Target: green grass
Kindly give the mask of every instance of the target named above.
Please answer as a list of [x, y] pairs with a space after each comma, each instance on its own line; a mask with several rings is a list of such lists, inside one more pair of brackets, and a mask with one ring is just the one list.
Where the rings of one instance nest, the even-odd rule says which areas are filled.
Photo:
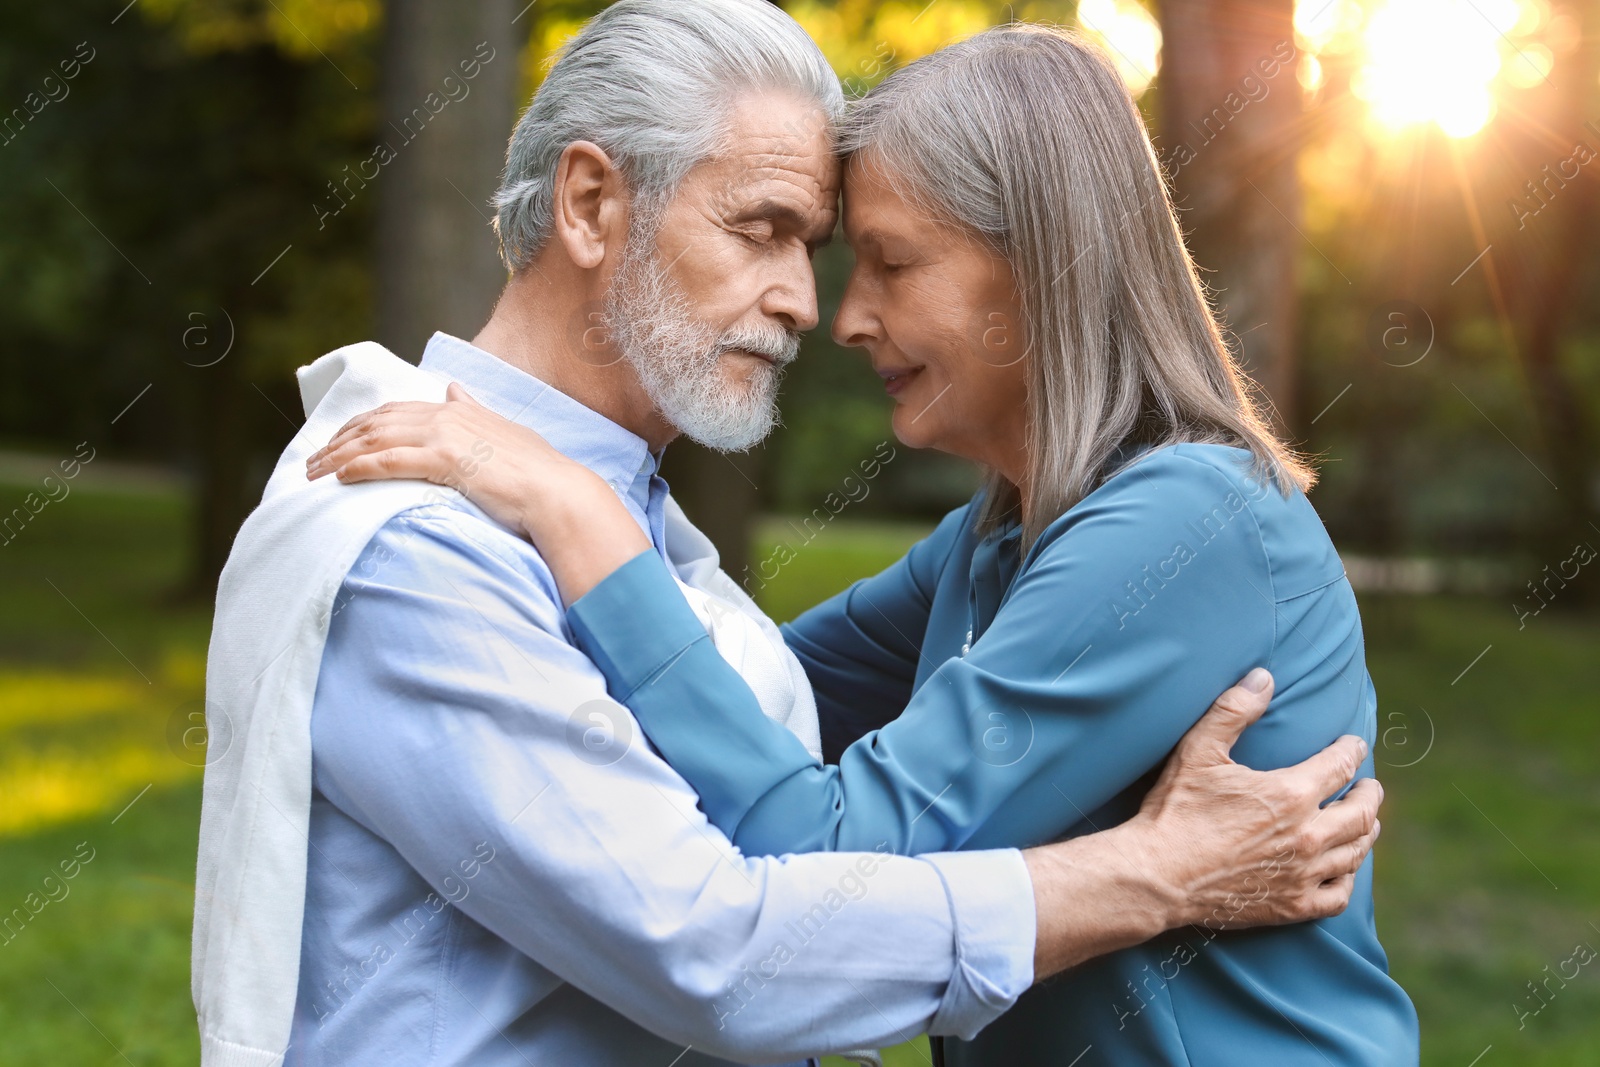
[[[0, 935], [0, 1064], [193, 1064], [199, 1058], [187, 985], [200, 777], [195, 754], [169, 742], [169, 726], [201, 698], [208, 609], [171, 603], [182, 573], [186, 510], [178, 496], [78, 492], [45, 507], [9, 544], [0, 545], [0, 883], [0, 920], [20, 909], [27, 922]], [[59, 865], [77, 854], [94, 857], [64, 881]], [[22, 501], [26, 488], [0, 484], [4, 509]]]
[[[44, 880], [84, 842], [95, 856], [9, 942], [0, 936], [0, 1067], [44, 1064], [194, 1064], [197, 1056], [186, 968], [200, 780], [193, 755], [175, 741], [185, 713], [201, 695], [207, 612], [170, 600], [181, 574], [187, 519], [179, 497], [79, 492], [49, 507], [0, 553], [0, 916], [46, 898]], [[1394, 971], [1419, 1005], [1427, 1065], [1465, 1067], [1492, 1045], [1479, 1064], [1600, 1065], [1600, 958], [1579, 970], [1520, 1031], [1514, 1005], [1533, 1006], [1525, 984], [1555, 973], [1578, 943], [1600, 948], [1600, 722], [1595, 695], [1600, 678], [1600, 621], [1543, 613], [1520, 632], [1508, 603], [1441, 598], [1364, 600], [1369, 658], [1380, 692], [1380, 771], [1389, 795], [1378, 859], [1378, 922]], [[784, 522], [762, 525], [765, 549], [784, 538], [796, 552], [760, 594], [770, 613], [782, 619], [891, 561], [921, 530], [907, 525], [859, 526], [840, 519], [807, 542]], [[926, 1064], [924, 1046], [890, 1050], [893, 1067]], [[0, 484], [0, 505], [22, 497], [24, 488]]]
[[1557, 974], [1577, 944], [1600, 950], [1600, 729], [1596, 693], [1600, 685], [1600, 621], [1544, 614], [1519, 631], [1508, 602], [1385, 599], [1364, 603], [1369, 661], [1380, 695], [1379, 771], [1388, 795], [1377, 864], [1377, 917], [1394, 973], [1416, 1001], [1423, 1028], [1425, 1063], [1466, 1065], [1492, 1044], [1482, 1064], [1600, 1065], [1600, 959], [1583, 967], [1564, 985], [1552, 979], [1543, 1010], [1520, 1023], [1516, 1008], [1537, 1009], [1525, 983]]

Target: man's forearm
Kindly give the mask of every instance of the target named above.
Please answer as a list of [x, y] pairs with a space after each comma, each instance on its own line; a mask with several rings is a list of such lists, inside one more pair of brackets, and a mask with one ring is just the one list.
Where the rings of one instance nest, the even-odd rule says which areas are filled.
[[1038, 924], [1034, 964], [1036, 981], [1101, 955], [1139, 944], [1183, 922], [1183, 902], [1174, 888], [1159, 877], [1157, 864], [1138, 825], [1130, 823], [1107, 831], [1027, 850], [1023, 854], [1034, 888]]

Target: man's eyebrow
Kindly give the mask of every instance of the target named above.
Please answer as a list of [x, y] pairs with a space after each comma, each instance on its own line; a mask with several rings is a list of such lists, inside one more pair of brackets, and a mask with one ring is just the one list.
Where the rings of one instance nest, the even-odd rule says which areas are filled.
[[[803, 233], [821, 227], [814, 227], [811, 216], [790, 204], [771, 199], [764, 199], [748, 206], [734, 214], [730, 221], [739, 222], [759, 219], [783, 225], [796, 232]], [[834, 226], [830, 225], [826, 233], [812, 238], [806, 242], [808, 247], [814, 251], [831, 243]]]

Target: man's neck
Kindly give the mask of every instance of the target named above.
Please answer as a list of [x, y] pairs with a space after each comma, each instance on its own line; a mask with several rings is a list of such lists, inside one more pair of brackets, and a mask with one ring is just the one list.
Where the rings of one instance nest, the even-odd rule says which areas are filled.
[[535, 266], [519, 271], [505, 287], [488, 322], [472, 340], [472, 344], [526, 372], [644, 439], [656, 453], [679, 434], [651, 404], [630, 364], [609, 344], [594, 343], [605, 338], [597, 302], [585, 293], [547, 281]]

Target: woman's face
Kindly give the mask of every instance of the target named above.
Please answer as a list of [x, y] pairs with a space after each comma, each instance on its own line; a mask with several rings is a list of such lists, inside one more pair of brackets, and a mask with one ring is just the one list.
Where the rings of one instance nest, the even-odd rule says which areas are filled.
[[870, 155], [855, 157], [847, 169], [844, 186], [844, 234], [857, 259], [831, 331], [840, 345], [864, 348], [894, 401], [893, 426], [897, 438], [909, 447], [934, 448], [987, 464], [1018, 485], [1025, 465], [1026, 342], [1019, 299], [1010, 265], [968, 230], [932, 220], [893, 191]]

